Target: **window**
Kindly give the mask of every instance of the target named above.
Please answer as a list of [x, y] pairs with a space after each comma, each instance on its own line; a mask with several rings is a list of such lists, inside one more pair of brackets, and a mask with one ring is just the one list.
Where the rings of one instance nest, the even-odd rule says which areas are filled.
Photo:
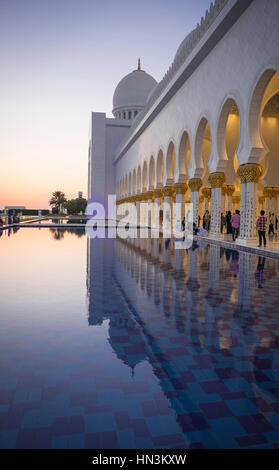
[[131, 111], [129, 111], [128, 115], [128, 119], [131, 120]]

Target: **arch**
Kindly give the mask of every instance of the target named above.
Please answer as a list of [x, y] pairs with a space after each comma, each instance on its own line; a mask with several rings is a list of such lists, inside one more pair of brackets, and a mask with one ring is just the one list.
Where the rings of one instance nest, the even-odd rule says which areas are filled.
[[187, 131], [184, 131], [182, 135], [180, 140], [178, 157], [179, 175], [179, 180], [185, 179], [186, 181], [187, 177], [190, 159], [191, 151], [189, 135]]
[[148, 181], [147, 174], [147, 163], [148, 162], [144, 161], [142, 175], [142, 190], [143, 192], [147, 190], [147, 185]]
[[134, 169], [133, 171], [133, 175], [132, 190], [132, 194], [135, 195], [136, 193], [136, 169]]
[[149, 164], [149, 190], [150, 190], [154, 189], [155, 179], [155, 163], [154, 158], [155, 157], [151, 156]]
[[203, 141], [205, 137], [205, 133], [207, 126], [209, 127], [209, 131], [210, 133], [210, 128], [208, 119], [206, 117], [202, 117], [198, 125], [197, 132], [196, 130], [195, 145], [195, 162], [197, 167], [200, 168], [204, 168], [203, 155], [202, 149], [203, 143]]
[[140, 193], [141, 191], [141, 168], [139, 164], [137, 172], [137, 193]]
[[273, 68], [268, 68], [270, 69], [265, 70], [257, 81], [253, 91], [249, 109], [249, 131], [251, 143], [253, 148], [259, 148], [263, 147], [263, 143], [261, 138], [260, 129], [260, 123], [261, 109], [264, 95], [267, 87], [269, 83], [277, 71]]
[[279, 187], [279, 181], [279, 141], [278, 137], [279, 133], [279, 88], [278, 91], [273, 94], [265, 104], [261, 112], [260, 129], [261, 137], [265, 147], [266, 151], [264, 158], [260, 162], [261, 165], [264, 171], [262, 181], [266, 187]]
[[166, 179], [167, 179], [166, 183], [169, 184], [173, 184], [174, 179], [175, 165], [175, 149], [173, 141], [171, 141], [168, 147], [166, 161]]
[[228, 131], [238, 135], [231, 136], [231, 140], [236, 140], [238, 141], [233, 143], [234, 150], [233, 154], [237, 154], [238, 149], [240, 140], [240, 117], [239, 108], [236, 102], [233, 98], [229, 97], [226, 100], [221, 109], [220, 116], [218, 121], [217, 136], [217, 146], [220, 160], [228, 160], [232, 152], [228, 149], [229, 144], [228, 140]]
[[196, 166], [196, 170], [197, 169], [201, 170], [201, 175], [203, 182], [207, 187], [207, 179], [209, 175], [208, 163], [209, 163], [211, 151], [211, 132], [209, 122], [205, 116], [200, 119], [196, 133], [195, 142], [195, 150], [194, 157]]
[[163, 184], [164, 165], [164, 158], [162, 149], [160, 149], [158, 153], [157, 159], [156, 170], [156, 183], [158, 188], [161, 188]]

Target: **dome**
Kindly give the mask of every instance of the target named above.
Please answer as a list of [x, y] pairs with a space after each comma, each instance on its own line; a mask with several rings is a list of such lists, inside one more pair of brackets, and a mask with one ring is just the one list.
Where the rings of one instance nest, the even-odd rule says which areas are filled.
[[184, 49], [186, 49], [187, 45], [192, 41], [192, 38], [195, 32], [195, 30], [192, 31], [192, 32], [187, 35], [181, 43], [176, 53], [175, 58], [174, 60], [178, 59], [178, 58]]
[[139, 111], [147, 104], [148, 97], [157, 84], [156, 80], [150, 75], [144, 71], [140, 67], [140, 61], [137, 69], [127, 75], [120, 81], [115, 90], [113, 97], [113, 114], [116, 115], [120, 111]]

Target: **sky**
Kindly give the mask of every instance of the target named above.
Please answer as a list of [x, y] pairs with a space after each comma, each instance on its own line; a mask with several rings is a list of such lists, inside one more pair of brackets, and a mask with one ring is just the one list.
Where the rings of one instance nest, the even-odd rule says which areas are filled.
[[140, 56], [142, 68], [159, 82], [170, 65], [182, 40], [194, 28], [210, 5], [210, 0], [15, 0], [0, 0], [0, 201], [0, 209], [7, 205], [23, 205], [29, 208], [49, 208], [48, 202], [53, 191], [59, 190], [64, 191], [68, 199], [76, 197], [79, 190], [87, 197], [88, 143], [90, 115], [91, 111], [104, 112], [111, 118], [113, 93], [119, 81], [127, 74], [137, 68], [137, 61]]

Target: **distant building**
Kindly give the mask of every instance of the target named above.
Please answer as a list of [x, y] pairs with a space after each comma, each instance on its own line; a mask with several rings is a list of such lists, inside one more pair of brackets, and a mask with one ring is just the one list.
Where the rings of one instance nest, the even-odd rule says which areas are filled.
[[83, 196], [83, 192], [79, 191], [81, 192], [78, 192], [78, 198], [82, 198]]

